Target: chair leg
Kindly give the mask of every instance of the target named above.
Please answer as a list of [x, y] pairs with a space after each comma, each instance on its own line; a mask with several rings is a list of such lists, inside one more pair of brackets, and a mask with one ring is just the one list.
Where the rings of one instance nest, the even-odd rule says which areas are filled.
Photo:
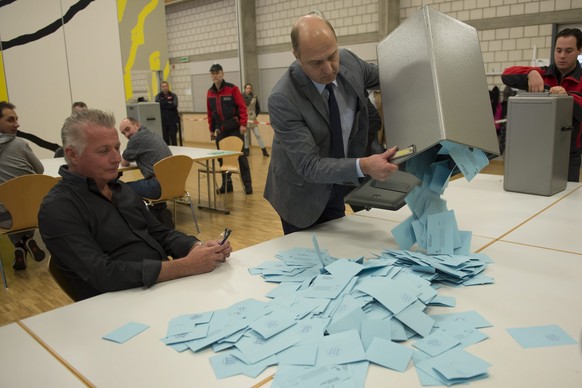
[[202, 205], [201, 204], [201, 199], [200, 195], [201, 191], [200, 184], [201, 172], [202, 171], [198, 170], [198, 206]]
[[239, 181], [241, 185], [243, 194], [245, 195], [245, 199], [247, 197], [246, 190], [244, 183], [242, 179], [242, 177], [239, 173], [238, 175], [237, 173]]
[[177, 216], [176, 212], [177, 202], [175, 199], [171, 202], [173, 202], [173, 214], [174, 228], [176, 228], [177, 224]]
[[4, 284], [4, 289], [7, 289], [8, 287], [5, 273], [4, 268], [2, 261], [2, 257], [0, 252], [0, 271], [2, 276], [3, 286]]
[[191, 197], [189, 193], [187, 191], [185, 194], [188, 199], [192, 216], [196, 226], [198, 233], [200, 233], [200, 230], [194, 210], [194, 209]]

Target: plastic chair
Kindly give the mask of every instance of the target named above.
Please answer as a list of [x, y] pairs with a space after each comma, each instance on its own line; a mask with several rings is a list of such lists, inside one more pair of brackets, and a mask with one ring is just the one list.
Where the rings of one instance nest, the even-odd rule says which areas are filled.
[[[201, 174], [210, 174], [214, 175], [214, 187], [215, 193], [218, 188], [218, 184], [216, 180], [216, 174], [228, 173], [229, 175], [238, 174], [240, 179], [240, 173], [238, 161], [239, 155], [234, 155], [226, 156], [222, 156], [222, 165], [218, 167], [214, 170], [205, 168], [198, 168], [198, 195], [200, 199], [200, 184]], [[243, 140], [236, 136], [230, 136], [219, 140], [219, 150], [240, 152], [243, 148]], [[244, 194], [246, 194], [243, 181], [239, 179]], [[226, 200], [227, 196], [223, 196], [224, 208], [226, 208]]]
[[[0, 228], [0, 235], [8, 235], [19, 232], [23, 232], [37, 229], [38, 225], [38, 214], [41, 202], [55, 184], [58, 182], [59, 178], [38, 174], [30, 174], [17, 177], [0, 184], [0, 201], [8, 211], [12, 218], [12, 226], [9, 228]], [[0, 269], [2, 276], [4, 287], [7, 288], [7, 283], [2, 262], [1, 252], [0, 254]]]
[[151, 198], [143, 198], [147, 205], [151, 206], [157, 203], [172, 201], [174, 206], [174, 221], [177, 225], [176, 210], [176, 201], [180, 200], [187, 197], [193, 219], [195, 223], [198, 233], [200, 233], [200, 231], [190, 194], [186, 189], [186, 182], [192, 167], [193, 161], [190, 157], [183, 155], [174, 155], [163, 159], [157, 162], [154, 166], [154, 171], [156, 178], [159, 182], [161, 187], [161, 196], [155, 199]]

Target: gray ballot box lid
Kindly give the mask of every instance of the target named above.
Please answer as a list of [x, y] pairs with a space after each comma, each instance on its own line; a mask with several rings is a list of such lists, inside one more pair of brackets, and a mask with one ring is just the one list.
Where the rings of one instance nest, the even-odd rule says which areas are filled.
[[[388, 147], [396, 146], [400, 149], [413, 145], [417, 151], [409, 159], [439, 147], [444, 140], [483, 150], [490, 159], [500, 154], [481, 49], [476, 29], [424, 4], [415, 14], [408, 18], [377, 45], [385, 136]], [[412, 178], [402, 174], [397, 174], [383, 183], [365, 182], [362, 188], [355, 189], [347, 198], [348, 203], [354, 204], [358, 196], [368, 195], [369, 201], [365, 205], [363, 199], [357, 199], [359, 206], [393, 208], [399, 207], [385, 202], [379, 203], [379, 198], [392, 198], [402, 206], [396, 199], [407, 195], [396, 190], [393, 196], [380, 190], [391, 191], [391, 187], [414, 187]]]

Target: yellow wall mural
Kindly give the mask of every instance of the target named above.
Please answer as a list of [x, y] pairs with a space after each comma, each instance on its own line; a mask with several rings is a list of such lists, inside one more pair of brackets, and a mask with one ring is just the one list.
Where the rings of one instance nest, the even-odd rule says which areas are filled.
[[8, 101], [8, 92], [6, 82], [4, 66], [3, 57], [2, 53], [0, 51], [0, 101]]
[[158, 72], [162, 71], [162, 65], [165, 75], [169, 73], [169, 61], [167, 50], [165, 23], [165, 12], [164, 3], [158, 0], [129, 2], [125, 0], [117, 0], [118, 16], [120, 27], [120, 41], [123, 60], [123, 73], [126, 101], [134, 100], [136, 96], [134, 91], [135, 87], [131, 72], [147, 71], [151, 73], [151, 86], [147, 85], [148, 100], [152, 100], [159, 90], [159, 83]]

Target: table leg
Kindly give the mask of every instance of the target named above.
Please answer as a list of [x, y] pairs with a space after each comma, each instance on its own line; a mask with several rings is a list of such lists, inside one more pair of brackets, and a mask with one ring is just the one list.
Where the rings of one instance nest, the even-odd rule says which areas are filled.
[[206, 209], [211, 210], [222, 212], [225, 214], [229, 214], [230, 213], [226, 205], [226, 201], [224, 201], [224, 205], [222, 208], [218, 207], [216, 197], [217, 197], [215, 181], [216, 183], [216, 159], [205, 160], [205, 167], [207, 172], [206, 176], [207, 182], [207, 201], [208, 205], [206, 206], [200, 204], [200, 200], [199, 198], [198, 208]]

